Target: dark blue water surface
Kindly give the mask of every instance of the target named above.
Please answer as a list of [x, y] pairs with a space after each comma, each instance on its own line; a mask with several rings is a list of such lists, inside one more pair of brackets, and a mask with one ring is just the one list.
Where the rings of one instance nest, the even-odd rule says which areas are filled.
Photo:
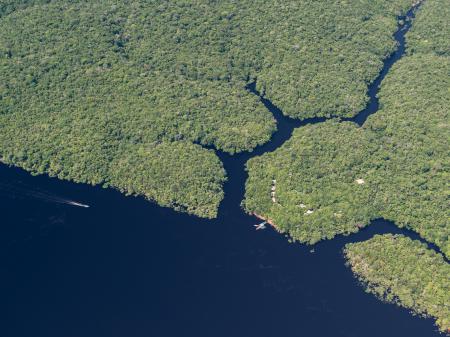
[[[255, 231], [253, 226], [258, 220], [245, 214], [240, 208], [246, 176], [244, 164], [252, 156], [274, 150], [290, 137], [294, 127], [323, 120], [317, 119], [300, 122], [287, 119], [268, 100], [262, 101], [273, 112], [278, 121], [278, 131], [270, 142], [250, 154], [231, 156], [219, 153], [229, 176], [218, 219], [204, 220], [157, 206], [141, 198], [126, 197], [113, 190], [61, 181], [43, 176], [33, 177], [19, 169], [0, 166], [0, 309], [0, 336], [5, 337], [227, 337], [401, 337], [426, 337], [439, 336], [432, 320], [415, 317], [403, 309], [381, 302], [363, 291], [345, 264], [341, 249], [345, 243], [368, 239], [377, 233], [402, 233], [417, 239], [417, 235], [399, 229], [389, 222], [378, 220], [358, 234], [321, 243], [313, 248], [288, 242], [287, 238], [270, 229]], [[371, 107], [379, 84], [393, 63], [402, 55], [404, 48], [403, 29], [395, 35], [401, 44], [399, 50], [387, 61], [380, 77], [370, 89], [371, 104], [355, 121], [360, 124], [379, 107]], [[90, 209], [67, 204], [69, 200], [89, 204]]]

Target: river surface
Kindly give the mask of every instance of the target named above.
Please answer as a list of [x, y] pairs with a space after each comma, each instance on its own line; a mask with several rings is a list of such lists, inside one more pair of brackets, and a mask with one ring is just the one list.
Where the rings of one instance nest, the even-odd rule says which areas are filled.
[[[318, 118], [301, 122], [283, 117], [281, 112], [266, 99], [260, 98], [278, 120], [278, 129], [271, 141], [252, 152], [231, 156], [219, 152], [229, 178], [225, 186], [225, 198], [220, 207], [218, 219], [212, 220], [201, 219], [160, 207], [141, 198], [127, 197], [114, 190], [61, 181], [44, 176], [33, 177], [21, 169], [0, 166], [0, 280], [0, 337], [177, 337], [184, 336], [207, 337], [426, 337], [439, 336], [432, 320], [415, 317], [403, 309], [381, 302], [363, 290], [345, 265], [342, 250], [345, 243], [365, 240], [379, 233], [402, 233], [416, 239], [417, 235], [400, 229], [387, 221], [377, 220], [357, 234], [320, 243], [313, 247], [289, 243], [287, 238], [271, 229], [256, 231], [253, 226], [260, 221], [243, 213], [240, 207], [246, 178], [245, 163], [250, 157], [274, 150], [287, 140], [296, 126], [324, 121]], [[404, 34], [409, 24], [394, 34], [400, 44], [397, 52], [388, 59], [379, 77], [369, 89], [371, 100], [367, 108], [352, 120], [360, 125], [379, 108], [375, 97], [380, 83], [392, 65], [404, 52]], [[87, 208], [72, 205], [71, 201], [91, 205]], [[257, 94], [253, 85], [249, 90]]]

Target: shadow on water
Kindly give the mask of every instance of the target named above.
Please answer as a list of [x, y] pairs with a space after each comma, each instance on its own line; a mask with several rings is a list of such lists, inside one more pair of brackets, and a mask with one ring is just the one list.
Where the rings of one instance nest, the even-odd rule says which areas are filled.
[[386, 221], [378, 220], [355, 235], [342, 237], [316, 245], [314, 254], [307, 246], [289, 243], [285, 237], [271, 229], [256, 232], [253, 227], [257, 220], [243, 212], [240, 207], [246, 178], [245, 163], [251, 157], [275, 150], [289, 138], [294, 128], [324, 120], [320, 119], [300, 122], [287, 118], [265, 98], [261, 97], [262, 102], [271, 110], [278, 122], [278, 130], [270, 142], [248, 153], [231, 156], [218, 152], [230, 177], [225, 186], [225, 198], [220, 207], [218, 219], [211, 220], [201, 219], [150, 203], [141, 198], [126, 197], [116, 191], [62, 181], [42, 176], [33, 177], [19, 169], [0, 166], [0, 180], [14, 186], [20, 181], [31, 188], [48, 191], [49, 195], [70, 195], [73, 200], [83, 200], [90, 208], [73, 207], [63, 204], [50, 204], [37, 199], [18, 199], [8, 195], [0, 195], [1, 220], [0, 233], [0, 275], [2, 280], [0, 314], [0, 336], [11, 337], [103, 337], [176, 337], [180, 336], [213, 337], [380, 337], [410, 337], [439, 336], [431, 320], [414, 317], [405, 310], [382, 303], [364, 292], [344, 264], [342, 248], [346, 242], [367, 239], [377, 233], [406, 233]]

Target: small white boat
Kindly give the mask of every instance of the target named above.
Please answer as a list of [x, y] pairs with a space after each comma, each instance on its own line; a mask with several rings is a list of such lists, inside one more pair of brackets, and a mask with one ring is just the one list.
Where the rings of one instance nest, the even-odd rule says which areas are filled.
[[69, 204], [75, 206], [87, 208], [88, 208], [91, 206], [84, 204], [72, 201], [70, 201]]
[[266, 223], [268, 222], [263, 222], [257, 225], [254, 225], [255, 229], [258, 230], [262, 230], [266, 228]]

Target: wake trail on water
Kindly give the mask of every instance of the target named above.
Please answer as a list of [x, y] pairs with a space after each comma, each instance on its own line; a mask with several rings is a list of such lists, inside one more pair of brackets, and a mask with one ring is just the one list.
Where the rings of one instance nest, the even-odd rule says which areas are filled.
[[5, 196], [11, 198], [31, 198], [39, 200], [46, 202], [69, 205], [78, 207], [89, 208], [90, 206], [86, 204], [62, 197], [49, 192], [37, 189], [26, 185], [20, 182], [10, 183], [0, 182], [0, 195]]

